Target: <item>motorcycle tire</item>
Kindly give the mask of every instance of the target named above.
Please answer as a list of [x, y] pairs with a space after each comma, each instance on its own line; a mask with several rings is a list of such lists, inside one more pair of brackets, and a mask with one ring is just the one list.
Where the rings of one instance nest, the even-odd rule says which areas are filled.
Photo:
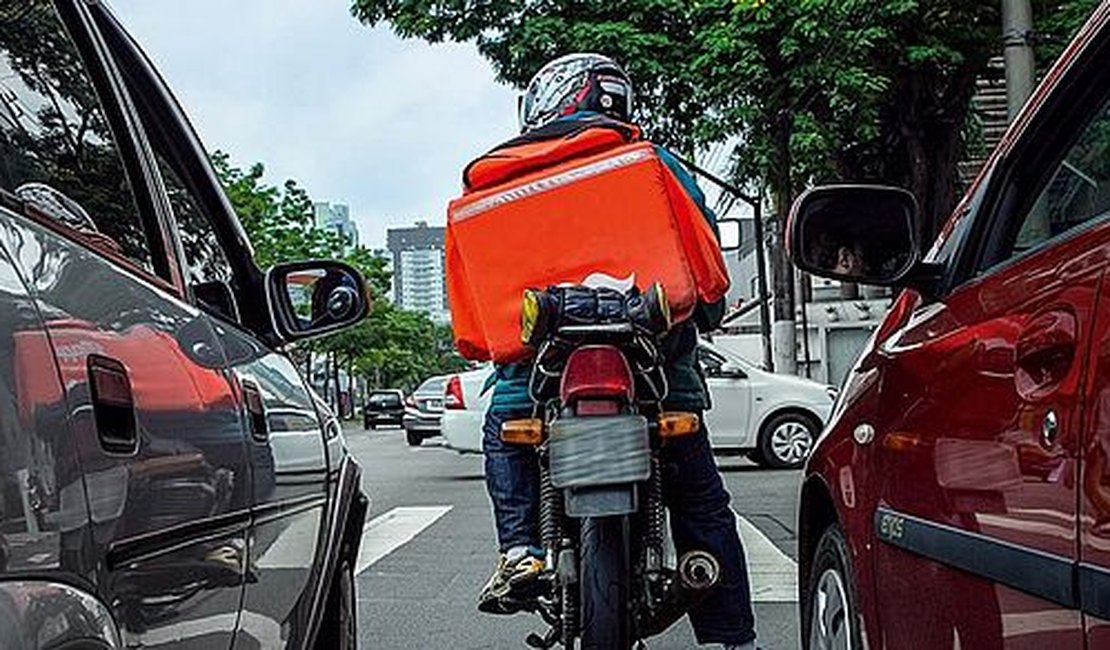
[[627, 516], [585, 518], [580, 525], [579, 613], [581, 629], [580, 646], [581, 650], [629, 650], [632, 646], [632, 620], [630, 607], [629, 524]]

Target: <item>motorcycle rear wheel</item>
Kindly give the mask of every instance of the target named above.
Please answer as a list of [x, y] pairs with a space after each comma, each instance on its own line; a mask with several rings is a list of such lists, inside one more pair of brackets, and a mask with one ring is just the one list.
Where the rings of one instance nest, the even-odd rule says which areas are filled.
[[581, 625], [580, 648], [584, 650], [629, 650], [632, 646], [632, 620], [630, 606], [630, 583], [629, 520], [624, 516], [585, 518], [580, 525], [579, 612]]

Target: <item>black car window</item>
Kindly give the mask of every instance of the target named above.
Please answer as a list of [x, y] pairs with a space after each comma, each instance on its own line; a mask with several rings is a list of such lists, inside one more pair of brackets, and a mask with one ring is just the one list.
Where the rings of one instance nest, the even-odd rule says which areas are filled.
[[178, 173], [171, 165], [155, 140], [154, 151], [180, 236], [186, 263], [187, 280], [191, 286], [196, 287], [216, 282], [230, 283], [232, 279], [231, 265], [219, 243], [216, 232], [207, 215], [203, 212]]
[[74, 45], [50, 2], [43, 0], [0, 0], [0, 188], [23, 198], [31, 207], [30, 212], [63, 228], [91, 247], [112, 254], [119, 254], [147, 271], [154, 272], [150, 243], [132, 191], [118, 147], [94, 87]]
[[400, 406], [401, 404], [401, 398], [395, 394], [386, 394], [375, 394], [370, 396], [369, 403], [373, 406], [384, 408]]

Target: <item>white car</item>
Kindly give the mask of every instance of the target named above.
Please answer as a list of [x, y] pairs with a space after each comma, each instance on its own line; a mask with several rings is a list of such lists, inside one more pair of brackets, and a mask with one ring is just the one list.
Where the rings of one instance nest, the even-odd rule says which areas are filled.
[[699, 341], [698, 355], [709, 387], [712, 407], [705, 415], [711, 443], [715, 451], [733, 451], [747, 453], [758, 463], [773, 468], [796, 468], [803, 464], [831, 412], [836, 392], [832, 387], [796, 376], [766, 372], [752, 365], [740, 357], [704, 341]]
[[[810, 380], [760, 370], [738, 356], [701, 340], [698, 355], [707, 379], [713, 408], [705, 414], [712, 447], [718, 451], [747, 453], [760, 464], [777, 468], [793, 468], [802, 466], [832, 409], [835, 393], [833, 388]], [[482, 390], [492, 371], [488, 365], [478, 369], [452, 376], [446, 384], [442, 428], [447, 447], [463, 453], [481, 453], [482, 426], [491, 391], [482, 394]]]
[[492, 390], [483, 393], [483, 389], [493, 370], [489, 364], [476, 369], [451, 376], [445, 385], [444, 404], [441, 427], [446, 446], [461, 453], [482, 453], [482, 427]]

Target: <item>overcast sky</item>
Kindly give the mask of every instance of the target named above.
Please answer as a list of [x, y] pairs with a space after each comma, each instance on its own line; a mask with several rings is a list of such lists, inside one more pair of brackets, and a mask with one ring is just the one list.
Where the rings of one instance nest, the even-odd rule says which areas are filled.
[[294, 177], [315, 200], [347, 203], [358, 223], [364, 244], [384, 247], [385, 228], [424, 219], [442, 225], [447, 201], [459, 192], [461, 170], [469, 160], [515, 133], [515, 91], [495, 82], [493, 70], [472, 45], [443, 44], [433, 46], [417, 40], [402, 41], [386, 28], [368, 29], [350, 16], [348, 0], [192, 0], [185, 2], [110, 0], [113, 10], [154, 61], [185, 108], [209, 151], [222, 148], [241, 166], [263, 161], [271, 185]]

